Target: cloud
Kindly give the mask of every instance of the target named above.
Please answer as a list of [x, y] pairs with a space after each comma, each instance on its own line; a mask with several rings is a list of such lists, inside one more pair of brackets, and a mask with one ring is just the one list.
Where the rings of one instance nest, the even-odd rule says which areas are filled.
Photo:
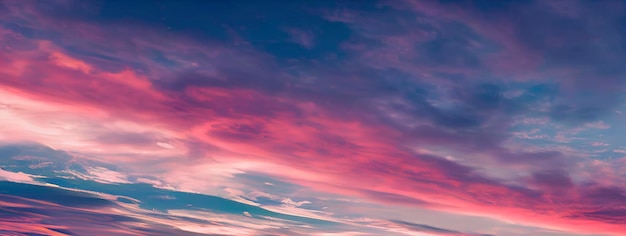
[[12, 172], [1, 169], [0, 170], [0, 179], [2, 180], [15, 182], [34, 183], [33, 176], [22, 172]]
[[[0, 87], [3, 142], [34, 141], [84, 158], [124, 166], [124, 170], [101, 167], [87, 168], [78, 176], [107, 183], [129, 184], [135, 181], [196, 193], [224, 194], [225, 189], [247, 189], [247, 183], [232, 181], [238, 175], [257, 172], [307, 189], [371, 200], [382, 206], [403, 205], [454, 213], [500, 218], [526, 225], [577, 232], [620, 234], [626, 230], [622, 225], [622, 169], [607, 167], [615, 162], [599, 159], [576, 159], [586, 151], [572, 135], [581, 132], [607, 132], [620, 126], [611, 112], [622, 106], [621, 91], [625, 85], [617, 78], [624, 72], [619, 61], [624, 52], [620, 38], [619, 12], [608, 7], [579, 2], [570, 8], [540, 3], [436, 3], [413, 1], [363, 6], [317, 5], [305, 13], [289, 8], [279, 15], [272, 6], [255, 11], [222, 3], [210, 8], [212, 15], [185, 4], [160, 7], [150, 3], [129, 4], [127, 12], [114, 3], [99, 4], [53, 1], [46, 8], [30, 2], [3, 4], [0, 29], [2, 63]], [[265, 200], [285, 203], [293, 212], [316, 202], [293, 196]], [[47, 163], [69, 165], [78, 158], [54, 152], [63, 158], [29, 163], [41, 171], [50, 169]], [[446, 233], [458, 231], [403, 222], [402, 226]], [[197, 225], [183, 225], [188, 230], [217, 233]], [[556, 147], [545, 137], [555, 137], [570, 149]], [[26, 175], [11, 171], [10, 178], [28, 180]], [[250, 234], [257, 231], [227, 229], [223, 231]], [[177, 17], [176, 11], [189, 12], [189, 18]], [[421, 149], [435, 150], [429, 154], [412, 151]], [[145, 16], [135, 11], [148, 8]]]
[[436, 235], [460, 235], [463, 233], [456, 231], [426, 225], [413, 223], [401, 221], [393, 220], [391, 222], [408, 229], [420, 232], [430, 233], [434, 233]]
[[[50, 187], [2, 182], [4, 192], [0, 197], [3, 204], [0, 232], [55, 235], [65, 235], [89, 233], [126, 235], [141, 234], [174, 234], [197, 235], [212, 235], [216, 233], [223, 235], [252, 235], [260, 233], [265, 227], [259, 227], [245, 221], [239, 222], [221, 218], [211, 218], [197, 214], [182, 214], [182, 212], [173, 212], [169, 214], [157, 214], [153, 212], [134, 208], [130, 205], [106, 199], [106, 196], [92, 194]], [[29, 219], [28, 222], [12, 220], [12, 218], [20, 217]], [[34, 196], [35, 191], [45, 191], [47, 194]], [[18, 190], [22, 192], [16, 194], [6, 192], [6, 190], [13, 191]]]

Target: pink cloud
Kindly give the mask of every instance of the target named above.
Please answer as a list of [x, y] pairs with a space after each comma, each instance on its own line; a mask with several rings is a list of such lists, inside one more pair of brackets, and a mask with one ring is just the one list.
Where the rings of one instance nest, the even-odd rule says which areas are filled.
[[[517, 189], [482, 177], [466, 167], [438, 157], [414, 155], [397, 146], [400, 134], [392, 129], [374, 124], [367, 124], [352, 120], [343, 120], [328, 116], [323, 108], [310, 104], [300, 104], [254, 91], [189, 88], [186, 95], [206, 104], [209, 108], [182, 107], [190, 118], [177, 118], [161, 113], [172, 109], [164, 105], [173, 100], [167, 94], [145, 85], [145, 80], [128, 71], [117, 75], [118, 80], [110, 80], [110, 74], [101, 73], [84, 63], [75, 62], [71, 64], [82, 66], [63, 69], [68, 66], [55, 60], [31, 63], [29, 71], [46, 71], [46, 77], [41, 79], [39, 85], [29, 84], [16, 78], [30, 75], [26, 73], [7, 77], [2, 86], [10, 90], [12, 95], [33, 103], [44, 101], [44, 107], [60, 103], [71, 104], [56, 107], [59, 111], [76, 112], [84, 119], [109, 123], [122, 118], [148, 127], [156, 125], [179, 138], [190, 138], [211, 144], [232, 154], [226, 158], [260, 162], [267, 173], [288, 177], [301, 184], [336, 192], [378, 199], [390, 203], [397, 202], [396, 196], [403, 196], [407, 199], [422, 199], [439, 209], [460, 210], [470, 214], [481, 214], [518, 220], [548, 227], [603, 233], [620, 232], [623, 227], [609, 223], [605, 220], [578, 212], [546, 212], [554, 207], [566, 207], [562, 205], [545, 205], [551, 201], [574, 201], [582, 207], [595, 207], [579, 194], [590, 189], [579, 187], [569, 190], [571, 194], [552, 199], [535, 196], [539, 191]], [[122, 114], [114, 118], [94, 117], [84, 111], [102, 110], [107, 114]], [[38, 140], [54, 146], [71, 140], [49, 140]], [[264, 111], [253, 111], [253, 104], [258, 104], [269, 109]], [[242, 166], [240, 170], [261, 170], [256, 167]], [[101, 173], [106, 179], [117, 178], [109, 174]], [[186, 179], [187, 183], [204, 180]], [[125, 78], [129, 82], [121, 82], [119, 78]], [[292, 169], [278, 172], [279, 168]], [[259, 112], [272, 115], [259, 116]], [[321, 182], [309, 183], [314, 179]], [[407, 200], [404, 204], [414, 204]]]
[[[621, 173], [616, 170], [605, 179], [598, 179], [593, 172], [576, 173], [580, 176], [589, 175], [581, 181], [573, 181], [566, 173], [556, 172], [551, 175], [539, 171], [523, 177], [501, 180], [488, 177], [473, 167], [433, 155], [414, 153], [406, 147], [409, 139], [421, 147], [427, 144], [453, 145], [459, 141], [444, 131], [418, 138], [382, 123], [359, 118], [367, 116], [358, 112], [347, 117], [338, 116], [336, 111], [316, 103], [258, 89], [230, 86], [226, 77], [231, 75], [209, 68], [201, 72], [216, 77], [211, 82], [221, 86], [204, 86], [188, 79], [181, 82], [182, 89], [173, 91], [159, 87], [158, 72], [167, 71], [168, 67], [152, 62], [146, 62], [151, 73], [141, 73], [131, 66], [114, 72], [72, 56], [61, 47], [49, 41], [24, 39], [34, 47], [30, 49], [1, 51], [0, 60], [6, 67], [0, 69], [0, 93], [11, 99], [7, 106], [17, 108], [0, 110], [0, 115], [12, 126], [1, 129], [12, 136], [5, 139], [32, 139], [54, 147], [60, 147], [106, 156], [121, 163], [149, 162], [151, 157], [182, 156], [190, 152], [192, 141], [207, 144], [214, 148], [212, 155], [166, 159], [150, 169], [179, 188], [191, 191], [202, 191], [213, 186], [204, 178], [248, 171], [257, 171], [285, 178], [299, 184], [330, 192], [372, 199], [388, 204], [405, 204], [447, 211], [501, 218], [549, 228], [579, 232], [619, 234], [626, 231], [626, 227], [620, 224], [619, 205], [624, 203], [623, 186], [616, 187]], [[246, 70], [271, 74], [262, 76], [285, 76], [271, 69], [271, 62], [262, 63], [266, 55], [189, 43], [171, 43], [166, 46], [156, 46], [161, 40], [133, 39], [142, 47], [154, 46], [174, 58], [185, 58], [186, 50], [199, 49], [210, 58], [198, 57], [200, 63], [242, 63]], [[416, 68], [397, 57], [415, 38], [391, 37], [383, 49], [363, 52], [362, 59], [371, 64], [421, 73], [427, 68]], [[498, 36], [481, 22], [469, 22], [475, 29], [502, 42], [507, 49], [503, 55], [522, 55], [518, 61], [510, 63], [534, 69], [537, 56], [527, 52], [511, 39], [505, 25], [496, 27], [503, 30], [503, 36]], [[104, 170], [95, 170], [94, 175], [103, 181], [124, 182], [123, 176]], [[514, 155], [504, 150], [494, 148], [483, 153], [496, 160], [499, 155]], [[110, 39], [106, 33], [96, 30], [93, 39], [99, 42]], [[139, 160], [130, 160], [124, 153], [137, 153], [144, 157]], [[512, 65], [496, 64], [497, 68], [510, 72]], [[3, 29], [1, 37], [12, 37], [16, 33]], [[185, 226], [188, 230], [205, 231], [201, 226]], [[113, 46], [128, 47], [127, 42], [113, 41]], [[135, 54], [122, 52], [118, 57], [129, 58]], [[208, 169], [223, 172], [200, 175]], [[530, 158], [532, 153], [522, 153], [517, 157]], [[475, 73], [470, 69], [460, 68], [458, 72]], [[422, 10], [440, 13], [435, 7]], [[48, 111], [37, 117], [30, 113]], [[48, 121], [61, 122], [51, 126]], [[594, 167], [594, 163], [583, 164]]]
[[21, 172], [12, 172], [1, 169], [0, 170], [0, 180], [3, 180], [15, 182], [19, 182], [32, 183], [34, 182], [33, 178], [34, 176]]
[[[167, 120], [168, 116], [161, 116], [160, 112], [169, 110], [163, 104], [171, 99], [163, 93], [135, 81], [147, 81], [138, 78], [131, 72], [122, 72], [130, 82], [121, 83], [116, 80], [109, 80], [109, 74], [100, 74], [95, 70], [83, 63], [72, 62], [80, 67], [64, 69], [67, 65], [53, 61], [36, 63], [33, 67], [48, 71], [37, 88], [11, 77], [3, 83], [5, 88], [23, 90], [11, 95], [34, 101], [54, 100], [48, 106], [57, 103], [76, 104], [66, 108], [83, 107], [119, 114], [122, 109], [124, 116], [115, 116], [140, 123], [162, 124], [165, 129], [177, 127], [189, 127], [189, 130], [167, 131], [177, 133], [176, 137], [191, 138], [211, 144], [234, 155], [227, 157], [286, 166], [294, 171], [282, 171], [284, 175], [302, 184], [338, 192], [376, 198], [390, 203], [398, 200], [390, 194], [411, 199], [424, 199], [454, 211], [461, 209], [469, 214], [479, 212], [495, 217], [505, 217], [550, 227], [565, 228], [573, 226], [577, 230], [593, 232], [618, 232], [625, 229], [620, 226], [604, 223], [602, 219], [585, 220], [586, 216], [576, 212], [544, 213], [553, 206], [545, 205], [547, 199], [533, 197], [534, 193], [521, 191], [481, 177], [465, 167], [437, 157], [418, 157], [406, 152], [396, 146], [399, 134], [385, 127], [348, 120], [340, 120], [326, 116], [323, 108], [302, 104], [296, 104], [257, 92], [244, 90], [190, 89], [188, 95], [212, 105], [212, 109], [187, 107], [187, 114], [195, 118]], [[246, 115], [248, 105], [258, 102], [277, 111], [270, 116]], [[585, 198], [566, 195], [564, 200], [577, 202], [583, 206], [587, 203]], [[315, 179], [321, 182], [325, 177], [331, 185], [319, 183], [311, 184], [306, 181]], [[226, 105], [235, 108], [239, 106], [243, 109], [236, 111], [218, 107]], [[300, 114], [294, 114], [280, 107], [299, 110]], [[65, 93], [61, 92], [60, 85], [72, 89]], [[269, 168], [266, 172], [276, 174], [276, 168]], [[366, 192], [372, 190], [382, 193], [372, 195]], [[79, 113], [85, 119], [89, 119], [88, 113]], [[340, 186], [348, 186], [354, 190], [350, 192]], [[104, 101], [90, 98], [111, 98]], [[298, 174], [296, 170], [311, 174]], [[193, 183], [194, 179], [187, 179], [187, 183]], [[104, 119], [99, 122], [116, 122]], [[129, 98], [125, 94], [135, 94]], [[59, 140], [59, 144], [69, 141]], [[498, 203], [494, 207], [489, 202]]]

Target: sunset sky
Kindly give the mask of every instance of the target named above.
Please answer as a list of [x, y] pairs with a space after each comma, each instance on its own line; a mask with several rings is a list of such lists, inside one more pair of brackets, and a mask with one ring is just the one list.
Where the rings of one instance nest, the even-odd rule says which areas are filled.
[[626, 1], [561, 0], [407, 1], [346, 1], [86, 0], [0, 0], [0, 235], [186, 235], [443, 236], [527, 236], [626, 235]]

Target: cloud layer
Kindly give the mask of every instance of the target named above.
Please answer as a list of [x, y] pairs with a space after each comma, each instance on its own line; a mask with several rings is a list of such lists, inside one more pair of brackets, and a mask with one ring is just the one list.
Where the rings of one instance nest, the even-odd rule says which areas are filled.
[[[445, 2], [419, 1], [317, 3], [313, 4], [285, 3], [258, 4], [169, 2], [147, 3], [53, 1], [43, 4], [25, 1], [0, 2], [0, 93], [0, 141], [5, 143], [36, 142], [52, 148], [39, 155], [11, 149], [2, 158], [13, 160], [0, 167], [14, 174], [0, 174], [8, 181], [22, 181], [59, 162], [81, 164], [82, 170], [65, 166], [59, 170], [100, 183], [134, 184], [146, 183], [158, 188], [219, 196], [285, 213], [351, 224], [398, 234], [473, 235], [472, 231], [490, 235], [553, 235], [596, 234], [619, 235], [626, 232], [626, 192], [622, 137], [623, 84], [624, 27], [622, 2], [554, 1]], [[423, 223], [429, 219], [395, 218], [383, 209], [396, 209], [395, 215], [432, 211], [454, 218], [487, 219], [473, 226], [443, 221]], [[64, 158], [51, 160], [38, 159], [31, 156], [50, 156], [52, 152]], [[349, 233], [319, 229], [299, 233]], [[16, 163], [29, 165], [28, 169], [15, 169]], [[111, 166], [93, 166], [94, 160]]]

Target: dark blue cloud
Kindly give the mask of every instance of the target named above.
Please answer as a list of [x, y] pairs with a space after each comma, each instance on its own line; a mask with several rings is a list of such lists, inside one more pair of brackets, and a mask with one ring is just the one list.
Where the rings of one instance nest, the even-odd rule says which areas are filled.
[[[103, 199], [97, 198], [90, 194], [70, 191], [61, 189], [35, 185], [23, 184], [4, 181], [0, 181], [1, 191], [0, 189], [0, 194], [8, 194], [31, 199], [44, 200], [67, 206], [72, 206], [79, 207], [83, 206], [102, 207], [112, 205], [112, 203]], [[44, 192], [47, 194], [40, 194]]]
[[479, 236], [492, 236], [494, 235], [486, 234], [478, 234], [468, 233], [447, 229], [438, 227], [430, 226], [430, 225], [414, 223], [405, 221], [397, 220], [389, 220], [392, 222], [400, 226], [413, 231], [428, 233], [431, 233], [439, 235], [456, 235]]
[[[0, 181], [2, 188], [0, 195], [0, 204], [4, 205], [0, 210], [0, 233], [8, 235], [49, 235], [37, 233], [42, 231], [36, 225], [41, 225], [49, 230], [69, 235], [99, 234], [106, 235], [110, 234], [121, 235], [133, 235], [138, 233], [146, 235], [207, 235], [184, 231], [165, 224], [159, 223], [133, 216], [126, 216], [108, 211], [109, 208], [117, 208], [123, 212], [123, 208], [112, 201], [102, 198], [98, 195], [52, 187]], [[29, 224], [25, 224], [24, 219], [28, 219]], [[11, 206], [18, 203], [19, 207]], [[52, 203], [60, 204], [60, 206], [50, 204]], [[32, 225], [33, 229], [28, 228]]]

